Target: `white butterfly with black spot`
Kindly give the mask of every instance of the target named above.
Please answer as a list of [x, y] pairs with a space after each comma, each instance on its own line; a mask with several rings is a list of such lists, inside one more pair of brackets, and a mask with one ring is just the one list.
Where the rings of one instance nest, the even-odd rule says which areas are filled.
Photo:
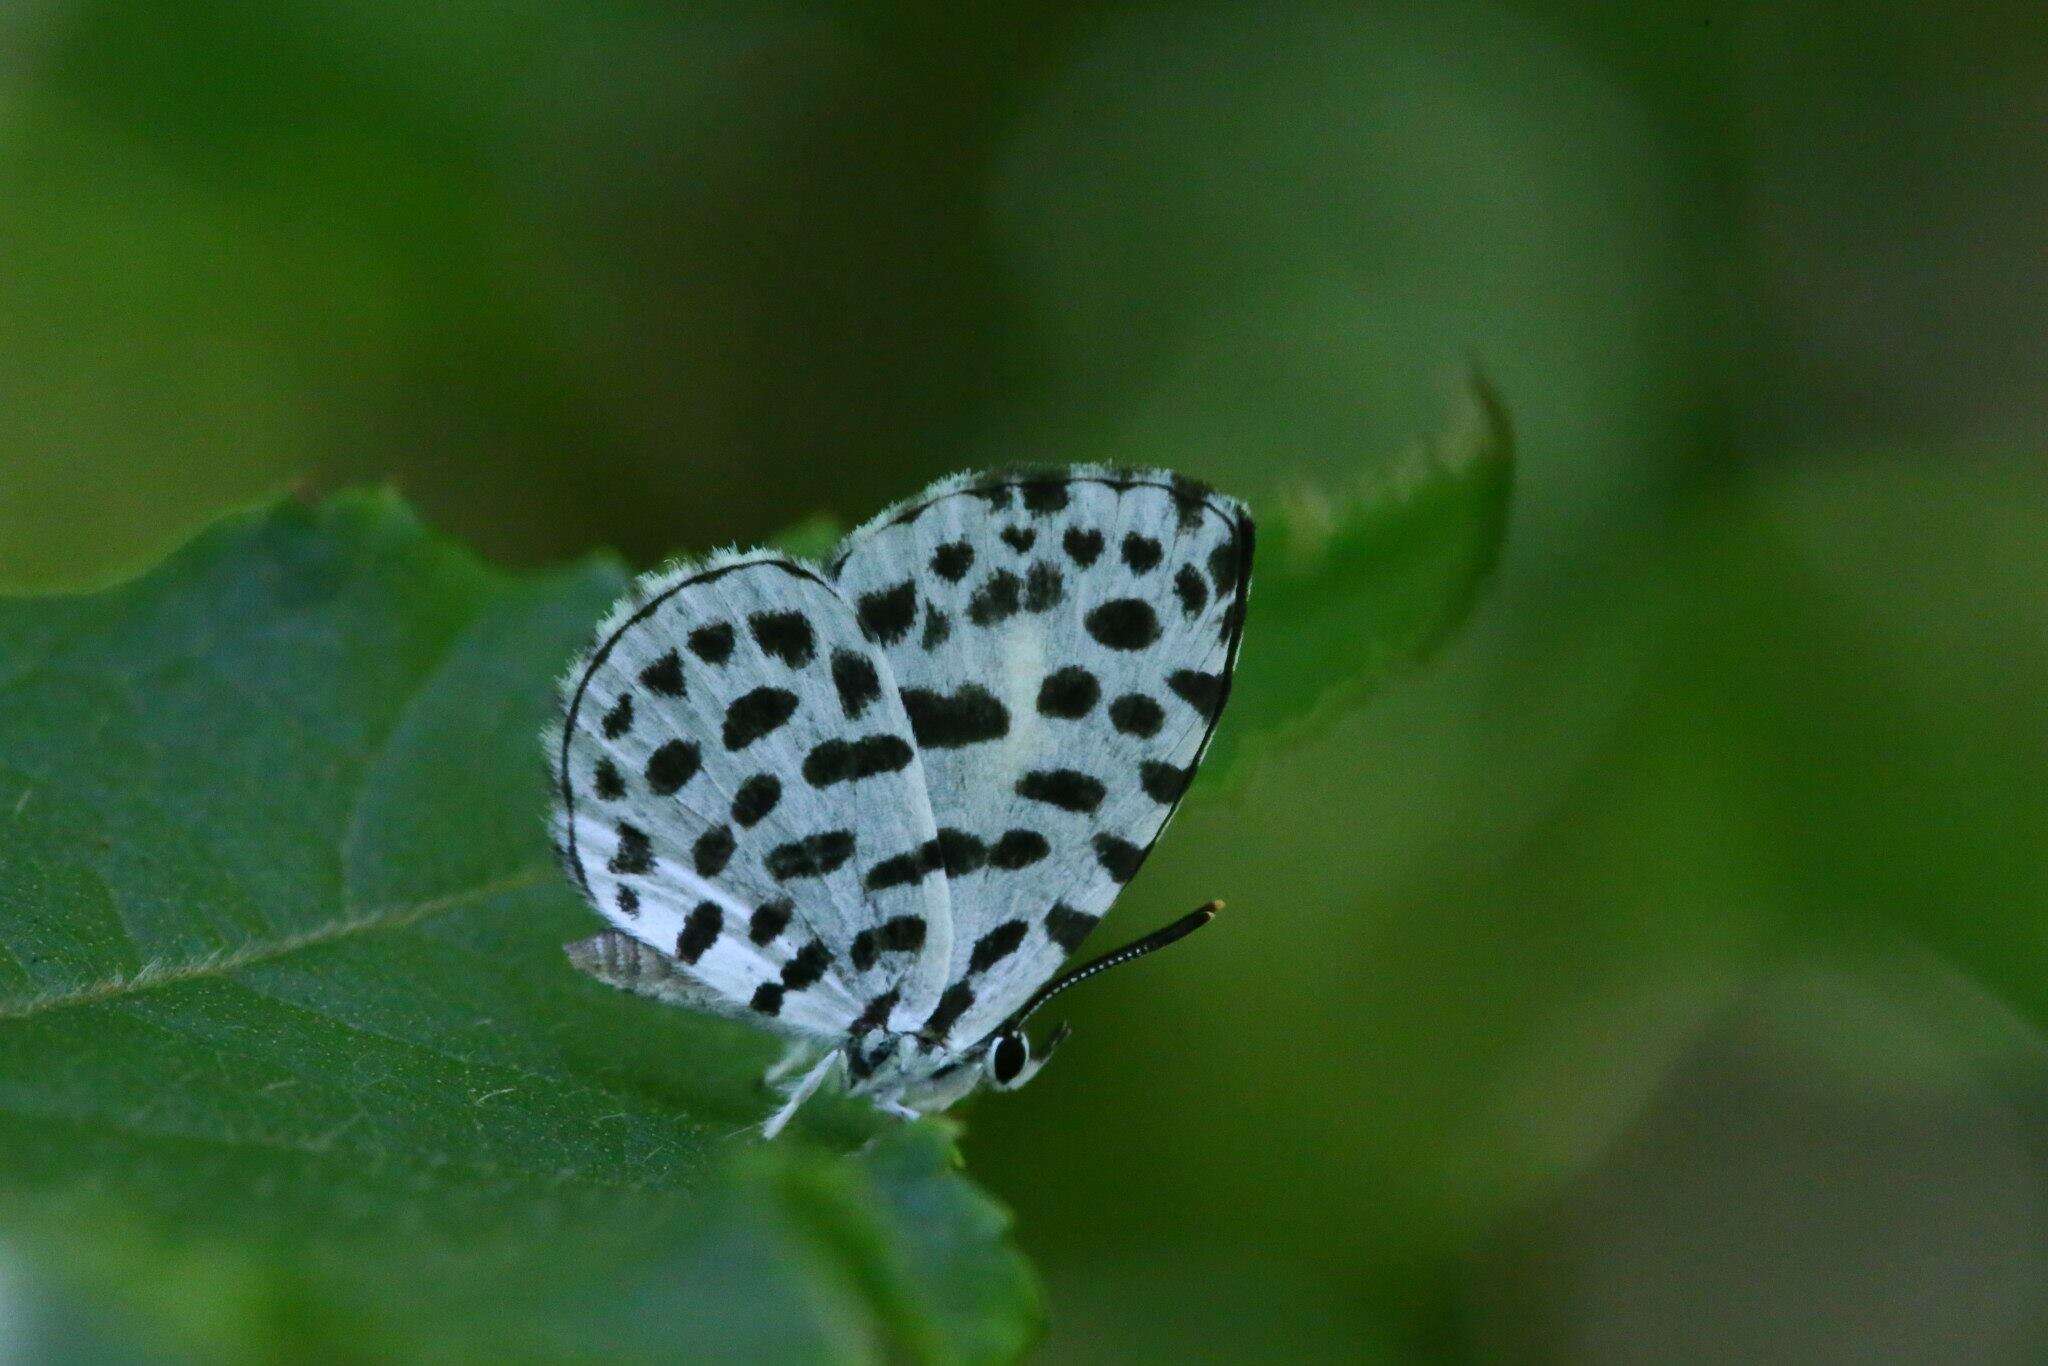
[[1055, 976], [1138, 869], [1191, 779], [1225, 703], [1241, 637], [1253, 547], [1253, 524], [1244, 506], [1172, 473], [1080, 468], [951, 477], [861, 527], [821, 566], [761, 549], [643, 576], [598, 630], [596, 647], [564, 678], [564, 716], [547, 738], [556, 789], [555, 833], [568, 873], [615, 929], [569, 947], [576, 965], [621, 988], [769, 1027], [793, 1043], [768, 1080], [788, 1084], [786, 1102], [763, 1128], [770, 1138], [832, 1073], [887, 1112], [908, 1117], [945, 1108], [984, 1081], [1011, 1090], [1033, 1077], [1065, 1030], [1035, 1060], [1022, 1022], [1053, 993], [1095, 972], [1163, 946], [1207, 921], [1215, 905], [1056, 980]]

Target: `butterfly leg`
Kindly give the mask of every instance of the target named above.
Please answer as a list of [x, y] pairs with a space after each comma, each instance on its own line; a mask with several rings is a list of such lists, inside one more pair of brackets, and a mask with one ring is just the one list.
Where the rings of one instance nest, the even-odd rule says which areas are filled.
[[843, 1059], [843, 1054], [836, 1049], [821, 1058], [790, 1092], [785, 1104], [762, 1126], [763, 1139], [776, 1138], [799, 1108], [825, 1081], [833, 1067]]
[[811, 1062], [814, 1046], [800, 1039], [790, 1043], [782, 1056], [765, 1071], [761, 1079], [764, 1086], [773, 1087]]
[[878, 1099], [873, 1102], [876, 1109], [884, 1113], [903, 1120], [915, 1120], [923, 1117], [922, 1113], [894, 1099]]

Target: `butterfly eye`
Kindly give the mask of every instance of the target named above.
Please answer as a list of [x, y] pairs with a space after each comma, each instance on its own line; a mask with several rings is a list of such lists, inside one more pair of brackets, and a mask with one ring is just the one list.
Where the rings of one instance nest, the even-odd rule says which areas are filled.
[[998, 1087], [1007, 1087], [1017, 1080], [1029, 1060], [1028, 1044], [1020, 1034], [1008, 1033], [999, 1037], [992, 1046], [989, 1055], [989, 1074]]

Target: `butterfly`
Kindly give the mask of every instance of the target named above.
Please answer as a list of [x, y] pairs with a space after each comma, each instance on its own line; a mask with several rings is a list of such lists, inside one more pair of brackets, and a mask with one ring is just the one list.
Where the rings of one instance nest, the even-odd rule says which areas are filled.
[[955, 476], [883, 511], [817, 564], [773, 550], [732, 551], [641, 577], [597, 630], [594, 646], [563, 678], [561, 720], [548, 734], [556, 843], [569, 876], [613, 928], [567, 947], [572, 963], [607, 983], [666, 1002], [755, 1023], [791, 1044], [767, 1078], [786, 1098], [762, 1129], [769, 1138], [830, 1078], [889, 1114], [910, 1118], [944, 1109], [984, 1083], [1008, 1091], [1028, 1083], [1069, 1032], [1063, 1024], [1035, 1051], [1024, 1022], [1067, 986], [1167, 945], [1209, 921], [1217, 902], [1115, 952], [1060, 974], [1143, 862], [1193, 777], [1227, 700], [1244, 625], [1255, 529], [1243, 505], [1174, 473], [1083, 467]]

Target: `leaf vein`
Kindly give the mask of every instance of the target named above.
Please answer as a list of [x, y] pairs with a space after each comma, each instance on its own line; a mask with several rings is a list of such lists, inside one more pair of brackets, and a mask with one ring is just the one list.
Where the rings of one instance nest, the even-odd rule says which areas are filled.
[[550, 874], [548, 864], [530, 866], [496, 880], [437, 897], [383, 907], [359, 915], [342, 918], [307, 931], [179, 963], [149, 962], [133, 973], [119, 973], [83, 985], [0, 1001], [0, 1020], [28, 1018], [54, 1010], [97, 1003], [187, 982], [227, 976], [249, 967], [364, 934], [414, 925], [442, 914], [540, 884]]

